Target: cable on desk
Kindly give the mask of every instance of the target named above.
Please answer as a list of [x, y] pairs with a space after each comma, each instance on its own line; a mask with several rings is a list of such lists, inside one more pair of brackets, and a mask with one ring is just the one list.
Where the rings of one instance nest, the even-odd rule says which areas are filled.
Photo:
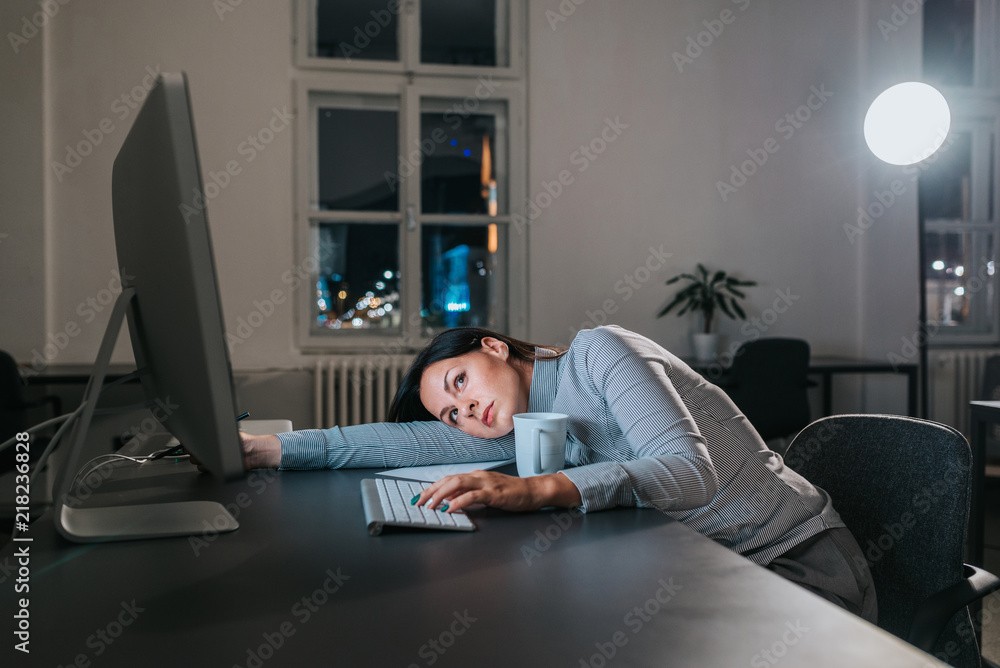
[[[30, 433], [61, 420], [62, 424], [53, 436], [45, 449], [35, 463], [34, 469], [29, 479], [29, 489], [34, 485], [47, 460], [68, 429], [74, 424], [87, 405], [87, 401], [83, 401], [74, 411], [38, 424], [25, 430]], [[96, 401], [104, 391], [116, 385], [121, 384], [140, 376], [142, 372], [138, 370], [105, 385], [99, 390], [97, 396], [93, 399]], [[16, 435], [0, 445], [0, 453], [17, 440]], [[11, 538], [16, 538], [20, 533], [15, 522]]]

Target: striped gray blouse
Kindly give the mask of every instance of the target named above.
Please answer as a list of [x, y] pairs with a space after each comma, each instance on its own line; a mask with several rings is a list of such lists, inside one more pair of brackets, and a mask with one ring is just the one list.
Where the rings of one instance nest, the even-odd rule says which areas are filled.
[[[845, 526], [825, 493], [785, 466], [781, 457], [770, 450], [723, 390], [705, 380], [677, 357], [645, 337], [614, 325], [579, 332], [564, 356], [534, 363], [528, 410], [569, 414], [566, 461], [573, 466], [562, 471], [579, 489], [584, 512], [624, 506], [655, 508], [761, 565], [826, 528]], [[398, 467], [508, 459], [514, 456], [514, 433], [495, 439], [475, 438], [439, 421], [373, 424], [278, 434], [282, 447], [281, 469]], [[538, 349], [540, 356], [555, 357], [554, 351]]]

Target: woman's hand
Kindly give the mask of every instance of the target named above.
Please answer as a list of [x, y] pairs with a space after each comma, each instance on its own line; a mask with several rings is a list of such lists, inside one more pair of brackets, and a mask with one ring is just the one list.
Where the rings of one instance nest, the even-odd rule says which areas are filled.
[[243, 453], [244, 465], [247, 470], [265, 468], [275, 469], [279, 467], [281, 459], [281, 443], [276, 435], [252, 435], [240, 432], [240, 436]]
[[476, 503], [511, 511], [525, 511], [536, 510], [546, 506], [571, 507], [581, 505], [582, 501], [576, 486], [566, 477], [558, 473], [522, 478], [506, 475], [491, 471], [474, 471], [467, 474], [447, 476], [434, 483], [421, 493], [415, 505], [426, 505], [431, 509], [440, 508], [447, 504], [447, 512], [455, 512]]

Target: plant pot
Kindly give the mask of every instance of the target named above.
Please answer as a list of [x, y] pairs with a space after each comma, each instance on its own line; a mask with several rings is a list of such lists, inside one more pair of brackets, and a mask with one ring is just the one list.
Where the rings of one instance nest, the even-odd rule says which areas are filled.
[[710, 361], [714, 360], [717, 354], [719, 337], [717, 333], [696, 333], [692, 335], [695, 358], [699, 361]]

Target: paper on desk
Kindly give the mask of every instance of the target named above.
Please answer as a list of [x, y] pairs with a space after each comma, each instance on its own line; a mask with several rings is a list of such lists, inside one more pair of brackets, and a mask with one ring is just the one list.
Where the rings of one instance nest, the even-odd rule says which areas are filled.
[[489, 470], [517, 461], [512, 458], [507, 460], [475, 463], [444, 464], [440, 465], [411, 467], [395, 469], [379, 472], [375, 475], [380, 475], [420, 481], [435, 482], [444, 476], [457, 474], [468, 473], [475, 470]]

